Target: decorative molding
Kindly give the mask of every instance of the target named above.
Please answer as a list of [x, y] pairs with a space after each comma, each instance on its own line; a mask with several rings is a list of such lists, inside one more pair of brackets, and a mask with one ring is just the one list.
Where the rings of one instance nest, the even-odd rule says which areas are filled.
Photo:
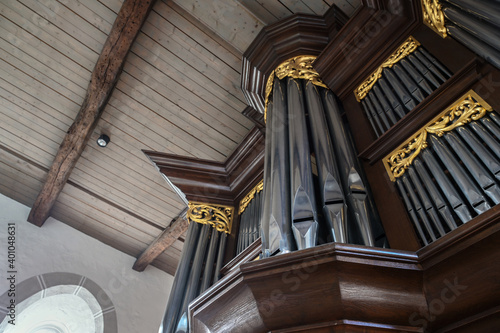
[[383, 161], [390, 178], [394, 181], [405, 173], [406, 169], [410, 166], [419, 153], [428, 146], [427, 140], [427, 133], [434, 134], [440, 137], [447, 132], [483, 117], [487, 111], [493, 111], [492, 107], [487, 103], [476, 93], [472, 90], [470, 90], [452, 105], [446, 109], [420, 130], [413, 135], [395, 150], [385, 157]]
[[442, 7], [438, 0], [421, 0], [422, 5], [423, 19], [424, 24], [429, 27], [442, 37], [445, 38], [447, 37], [447, 29], [445, 26], [445, 17], [443, 12]]
[[263, 189], [263, 180], [262, 180], [242, 199], [240, 202], [238, 213], [238, 215], [241, 215], [253, 199], [257, 193], [260, 193]]
[[[277, 65], [286, 60], [299, 55], [319, 55], [322, 51], [329, 41], [329, 30], [324, 18], [319, 16], [306, 14], [295, 14], [271, 25], [264, 27], [248, 48], [243, 55], [242, 63], [241, 86], [244, 95], [249, 105], [257, 111], [264, 114], [265, 102], [265, 86], [268, 76]], [[329, 16], [329, 26], [335, 26], [335, 22]], [[339, 10], [334, 5], [332, 10]], [[332, 35], [336, 35], [334, 31]]]
[[313, 67], [313, 63], [316, 59], [316, 56], [306, 55], [301, 55], [289, 59], [283, 62], [279, 65], [276, 68], [268, 77], [265, 89], [265, 99], [264, 120], [266, 120], [267, 112], [267, 108], [272, 90], [273, 86], [274, 77], [278, 77], [280, 80], [286, 77], [291, 77], [295, 79], [301, 79], [306, 80], [320, 87], [328, 88], [321, 79], [317, 71]]
[[400, 45], [395, 52], [394, 52], [366, 79], [363, 82], [357, 89], [355, 89], [354, 93], [358, 102], [365, 98], [368, 93], [372, 88], [375, 84], [379, 78], [381, 78], [383, 69], [387, 67], [390, 68], [404, 58], [416, 50], [421, 44], [414, 38], [411, 35], [407, 40]]
[[184, 193], [188, 201], [205, 202], [230, 206], [237, 206], [241, 198], [262, 178], [264, 161], [264, 134], [255, 126], [247, 135], [225, 162], [218, 162], [171, 154], [148, 151], [143, 151], [162, 173], [177, 187]]
[[195, 202], [189, 202], [187, 216], [189, 220], [197, 223], [204, 224], [208, 224], [215, 228], [217, 231], [224, 232], [228, 234], [231, 232], [232, 223], [234, 214], [234, 208], [230, 206], [218, 205], [213, 205], [205, 203]]

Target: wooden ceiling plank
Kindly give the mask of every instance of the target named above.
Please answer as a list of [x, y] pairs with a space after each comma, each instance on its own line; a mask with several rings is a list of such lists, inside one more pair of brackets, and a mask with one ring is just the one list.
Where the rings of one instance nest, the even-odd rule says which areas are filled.
[[[216, 54], [207, 49], [205, 45], [199, 43], [183, 31], [184, 27], [183, 26], [179, 27], [175, 26], [169, 21], [170, 17], [162, 16], [158, 12], [153, 12], [150, 23], [166, 34], [170, 31], [174, 31], [176, 33], [171, 35], [171, 38], [182, 47], [191, 52], [193, 52], [196, 57], [204, 61], [216, 70], [222, 72], [219, 73], [233, 82], [237, 82], [240, 75], [241, 68], [237, 69], [238, 65], [241, 67], [241, 57], [236, 65], [234, 63], [234, 67], [224, 61]], [[175, 15], [178, 14], [174, 12], [171, 14]], [[168, 5], [164, 7], [168, 10]], [[165, 14], [162, 11], [161, 14]]]
[[[168, 49], [178, 56], [191, 67], [198, 71], [204, 75], [215, 84], [227, 90], [236, 98], [242, 102], [246, 101], [237, 83], [240, 80], [235, 81], [230, 78], [231, 77], [230, 73], [220, 73], [218, 69], [214, 67], [212, 62], [206, 62], [198, 57], [199, 53], [195, 50], [191, 50], [188, 46], [183, 46], [185, 43], [174, 34], [168, 35], [158, 28], [163, 28], [163, 25], [156, 27], [149, 23], [144, 26], [143, 32], [164, 47]], [[168, 21], [162, 20], [164, 25]], [[236, 72], [232, 75], [236, 77]]]
[[31, 145], [23, 145], [22, 142], [25, 137], [17, 137], [10, 129], [6, 130], [0, 127], [0, 141], [3, 145], [12, 150], [16, 151], [23, 156], [32, 160], [36, 163], [43, 165], [48, 167], [51, 164], [52, 156], [48, 154], [45, 154], [35, 147]]
[[309, 7], [315, 14], [320, 16], [324, 15], [327, 10], [328, 10], [330, 6], [322, 0], [302, 0], [302, 3]]
[[[235, 126], [238, 130], [239, 125], [233, 122], [224, 115], [220, 115], [220, 110], [215, 108], [205, 101], [182, 86], [136, 55], [131, 54], [131, 59], [134, 63], [128, 63], [124, 70], [129, 74], [151, 88], [156, 93], [160, 96], [170, 100], [178, 105], [183, 112], [177, 116], [182, 119], [187, 118], [190, 123], [197, 127], [201, 135], [207, 134], [207, 138], [199, 137], [204, 141], [215, 147], [225, 154], [228, 154], [233, 148], [236, 143], [242, 139], [242, 135], [230, 128]], [[242, 127], [238, 132], [245, 132], [248, 130]]]
[[276, 16], [264, 7], [261, 4], [254, 0], [238, 0], [241, 4], [251, 12], [255, 16], [261, 20], [264, 25], [268, 25], [273, 23], [277, 21], [278, 20]]
[[187, 219], [183, 216], [179, 216], [176, 220], [157, 237], [138, 258], [133, 265], [133, 269], [140, 272], [144, 271], [147, 266], [162, 253], [172, 245], [178, 238], [181, 235], [186, 231], [188, 227], [188, 223]]
[[[0, 105], [7, 109], [11, 110], [25, 118], [26, 118], [30, 125], [37, 123], [36, 129], [46, 136], [54, 138], [57, 142], [61, 142], [64, 136], [64, 130], [52, 123], [46, 113], [40, 112], [40, 110], [35, 108], [26, 102], [18, 99], [11, 95], [6, 97], [7, 91], [0, 86]], [[47, 135], [47, 132], [51, 134]]]
[[116, 14], [118, 13], [122, 6], [124, 1], [122, 0], [97, 0], [98, 3], [102, 3], [103, 6]]
[[289, 16], [293, 15], [293, 13], [278, 0], [255, 0], [279, 19], [282, 19]]
[[77, 15], [73, 12], [69, 11], [63, 6], [56, 2], [28, 0], [17, 0], [35, 12], [39, 15], [39, 21], [44, 23], [41, 25], [53, 25], [65, 33], [64, 34], [98, 54], [102, 47], [106, 39], [107, 35], [100, 31]]
[[4, 5], [8, 6], [10, 10], [5, 7], [3, 8], [10, 20], [21, 26], [30, 33], [49, 45], [57, 49], [72, 59], [86, 68], [91, 70], [95, 63], [98, 55], [87, 47], [76, 40], [70, 37], [63, 31], [53, 25], [45, 23], [41, 23], [44, 19], [19, 2], [13, 1], [2, 2]]
[[[92, 178], [92, 170], [86, 167], [82, 170], [75, 168], [70, 178], [71, 181], [81, 186], [85, 186], [88, 190], [104, 196], [109, 200], [134, 212], [150, 220], [163, 225], [165, 222], [160, 223], [159, 221], [164, 221], [168, 219], [168, 215], [173, 216], [169, 212], [178, 210], [181, 203], [178, 198], [170, 198], [166, 195], [172, 192], [171, 197], [176, 194], [165, 188], [163, 200], [147, 192], [155, 187], [150, 181], [140, 187], [129, 185], [125, 182], [117, 183], [107, 179], [107, 177]], [[141, 187], [148, 191], [140, 191]]]
[[164, 13], [169, 22], [184, 32], [187, 36], [195, 41], [200, 45], [207, 49], [229, 65], [239, 73], [241, 70], [241, 61], [242, 53], [221, 37], [196, 18], [189, 12], [172, 1], [167, 1], [163, 0], [157, 3], [157, 7], [161, 8], [160, 13]]
[[[91, 160], [83, 154], [76, 168], [74, 179], [72, 174], [71, 179], [78, 183], [88, 184], [87, 187], [99, 193], [104, 193], [107, 197], [107, 192], [99, 191], [95, 184], [102, 182], [117, 191], [127, 194], [130, 199], [142, 205], [146, 202], [151, 205], [164, 209], [178, 211], [178, 207], [180, 200], [174, 192], [166, 188], [168, 186], [165, 182], [162, 186], [161, 192], [158, 186], [138, 171], [127, 172], [133, 176], [124, 178], [124, 174], [116, 171], [120, 165], [109, 165], [109, 159], [101, 160], [97, 158]], [[94, 176], [94, 182], [88, 183], [85, 179], [83, 173], [87, 173], [90, 177]], [[148, 165], [148, 169], [152, 166]], [[155, 172], [151, 174], [157, 175]]]
[[[108, 35], [112, 27], [113, 22], [116, 18], [116, 13], [113, 12], [106, 7], [102, 5], [97, 1], [65, 1], [64, 6], [76, 13], [81, 17], [106, 35]], [[101, 6], [97, 6], [98, 3]]]
[[[150, 87], [143, 84], [130, 74], [124, 71], [121, 79], [117, 85], [117, 89], [129, 97], [128, 103], [132, 103], [136, 109], [145, 107], [154, 112], [146, 112], [144, 116], [152, 121], [151, 128], [159, 127], [157, 131], [161, 134], [171, 136], [174, 142], [181, 146], [188, 152], [196, 156], [207, 156], [207, 158], [223, 158], [227, 155], [215, 147], [210, 146], [207, 142], [203, 141], [200, 137], [206, 137], [206, 134], [200, 135], [200, 130], [195, 127], [189, 119], [194, 117], [188, 114], [179, 106], [173, 103], [155, 91]], [[142, 105], [138, 107], [137, 103]]]
[[0, 70], [0, 76], [7, 80], [12, 82], [34, 98], [39, 100], [51, 108], [51, 112], [56, 118], [63, 117], [67, 117], [69, 118], [74, 117], [78, 109], [78, 104], [75, 103], [61, 96], [51, 89], [37, 81], [36, 81], [31, 77], [12, 66], [4, 63]]
[[[141, 93], [134, 92], [134, 82], [139, 84], [139, 81], [124, 72], [121, 79], [118, 83], [114, 95], [118, 98], [112, 98], [109, 103], [119, 110], [123, 110], [129, 116], [145, 125], [149, 130], [159, 135], [171, 143], [163, 146], [162, 151], [168, 148], [172, 144], [183, 150], [182, 155], [198, 156], [202, 158], [224, 158], [224, 155], [193, 136], [194, 131], [190, 131], [191, 127], [189, 124], [183, 123], [176, 124], [166, 117], [171, 112], [166, 112], [162, 105], [155, 102]], [[170, 149], [175, 149], [175, 147], [171, 147]]]
[[5, 81], [0, 76], [0, 95], [3, 101], [7, 101], [13, 105], [23, 109], [37, 117], [41, 120], [52, 125], [54, 129], [53, 132], [59, 131], [64, 134], [66, 129], [71, 125], [71, 121], [63, 121], [66, 119], [58, 119], [49, 114], [47, 106], [39, 101], [33, 99], [30, 95], [9, 82]]
[[55, 49], [44, 43], [41, 43], [38, 39], [34, 38], [24, 30], [19, 29], [16, 24], [6, 19], [2, 21], [0, 28], [0, 35], [10, 43], [16, 47], [16, 52], [20, 53], [21, 51], [27, 54], [36, 56], [37, 60], [42, 62], [53, 70], [58, 72], [76, 84], [81, 88], [85, 90], [88, 83], [91, 72], [83, 67], [78, 65], [72, 60], [64, 56]]
[[[11, 55], [17, 58], [18, 63], [23, 67], [35, 72], [37, 76], [43, 79], [52, 81], [55, 86], [62, 89], [72, 95], [81, 102], [85, 93], [85, 89], [64, 76], [60, 73], [58, 68], [54, 69], [47, 66], [44, 62], [48, 60], [43, 54], [37, 53], [29, 54], [19, 49], [18, 46], [11, 44], [6, 40], [0, 38], [0, 47]], [[0, 28], [0, 37], [2, 32], [9, 33]]]
[[57, 150], [58, 142], [53, 139], [47, 137], [46, 134], [39, 130], [34, 131], [24, 123], [27, 122], [29, 126], [31, 122], [24, 120], [23, 122], [23, 118], [20, 114], [16, 114], [8, 109], [7, 115], [2, 111], [2, 123], [0, 124], [0, 128], [12, 134], [13, 136], [9, 141], [18, 146], [27, 145], [33, 146], [35, 149], [39, 149], [42, 156], [47, 155], [49, 159], [53, 157], [51, 152], [53, 147]]
[[104, 202], [101, 202], [90, 194], [83, 191], [73, 186], [67, 186], [61, 193], [58, 202], [67, 205], [72, 211], [79, 212], [99, 223], [96, 227], [98, 229], [110, 228], [116, 232], [126, 235], [143, 243], [149, 244], [162, 227], [154, 227], [139, 220], [127, 213], [113, 207]]
[[[214, 99], [212, 94], [207, 94], [205, 89], [199, 87], [199, 84], [193, 82], [184, 74], [176, 70], [171, 64], [152, 53], [147, 49], [143, 47], [138, 47], [140, 53], [132, 52], [131, 57], [135, 59], [129, 63], [152, 77], [157, 77], [161, 84], [173, 91], [177, 91], [179, 95], [193, 104], [189, 109], [201, 109], [193, 114], [202, 117], [206, 115], [222, 125], [216, 127], [223, 127], [222, 132], [229, 130], [234, 131], [236, 135], [241, 137], [241, 132], [245, 132], [249, 129], [233, 118], [242, 118], [237, 116], [241, 111], [233, 108], [224, 102], [217, 98]], [[159, 44], [153, 46], [159, 47]]]
[[0, 38], [0, 58], [14, 67], [21, 71], [26, 75], [44, 85], [48, 88], [58, 93], [58, 99], [67, 99], [75, 104], [80, 105], [83, 101], [83, 97], [81, 91], [75, 92], [71, 90], [62, 82], [57, 80], [57, 78], [51, 78], [53, 71], [46, 73], [42, 73], [27, 63], [28, 59], [21, 60], [21, 55], [13, 56], [13, 50], [9, 50], [10, 52], [5, 51], [5, 45]]
[[58, 202], [54, 207], [55, 213], [54, 218], [60, 221], [64, 221], [64, 223], [101, 242], [110, 246], [131, 256], [135, 257], [140, 253], [142, 248], [148, 244], [137, 240], [134, 238], [122, 233], [117, 232], [113, 229], [102, 225], [94, 219], [80, 212], [71, 210], [71, 207], [65, 206]]
[[[107, 110], [102, 114], [106, 116], [111, 115], [113, 119], [117, 119], [122, 123], [126, 124], [129, 128], [138, 128], [141, 134], [140, 137], [151, 145], [159, 145], [161, 150], [165, 150], [172, 151], [179, 155], [192, 154], [187, 146], [187, 148], [183, 146], [183, 142], [177, 142], [175, 136], [165, 131], [167, 129], [159, 129], [159, 125], [154, 123], [152, 120], [146, 119], [145, 114], [148, 113], [148, 108], [138, 104], [138, 103], [129, 96], [122, 92], [118, 86], [121, 83], [119, 82], [113, 96], [110, 99], [108, 103]], [[116, 123], [118, 127], [120, 123]]]
[[291, 0], [279, 0], [281, 3], [294, 13], [298, 13], [315, 14], [309, 7], [301, 1]]
[[125, 0], [120, 10], [93, 71], [85, 100], [74, 122], [69, 129], [60, 147], [48, 174], [47, 179], [32, 208], [27, 220], [40, 227], [50, 215], [50, 211], [62, 190], [72, 170], [83, 151], [102, 112], [120, 74], [127, 55], [134, 40], [148, 15], [155, 0]]
[[[159, 58], [169, 66], [169, 70], [164, 72], [168, 75], [175, 70], [181, 75], [187, 78], [188, 81], [192, 81], [194, 86], [198, 85], [215, 96], [221, 101], [237, 111], [245, 107], [245, 103], [233, 95], [225, 88], [218, 85], [214, 85], [212, 81], [207, 77], [198, 71], [193, 71], [191, 65], [183, 61], [176, 60], [181, 55], [173, 53], [148, 35], [142, 34], [138, 36], [137, 45], [134, 46], [135, 53], [143, 58], [147, 58], [147, 52], [156, 52], [161, 55]], [[239, 118], [236, 119], [241, 123], [246, 123]], [[235, 113], [232, 117], [237, 117]]]

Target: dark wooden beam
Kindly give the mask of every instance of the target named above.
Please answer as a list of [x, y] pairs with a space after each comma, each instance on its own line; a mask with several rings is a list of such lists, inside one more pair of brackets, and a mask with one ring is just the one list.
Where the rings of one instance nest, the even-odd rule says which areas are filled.
[[133, 266], [133, 269], [140, 272], [144, 271], [146, 267], [150, 264], [163, 252], [169, 247], [186, 231], [188, 227], [188, 221], [185, 216], [181, 215], [154, 240], [142, 254], [138, 257]]
[[50, 214], [51, 210], [83, 151], [104, 109], [122, 70], [126, 58], [133, 43], [149, 13], [155, 0], [125, 0], [119, 12], [92, 73], [91, 78], [84, 101], [74, 122], [69, 129], [59, 148], [42, 189], [38, 195], [28, 217], [28, 221], [38, 226], [42, 226]]

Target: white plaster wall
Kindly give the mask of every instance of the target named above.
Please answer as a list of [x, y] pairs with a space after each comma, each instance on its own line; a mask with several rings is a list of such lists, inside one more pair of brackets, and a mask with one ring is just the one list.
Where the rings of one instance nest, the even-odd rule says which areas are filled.
[[17, 281], [22, 281], [36, 275], [53, 272], [66, 272], [78, 274], [88, 277], [96, 283], [106, 292], [113, 302], [116, 309], [119, 333], [157, 333], [167, 302], [173, 280], [172, 276], [150, 265], [145, 271], [140, 273], [132, 270], [134, 258], [98, 241], [55, 219], [49, 218], [41, 228], [37, 227], [26, 221], [30, 208], [0, 194], [0, 295], [7, 291], [7, 223], [12, 222], [16, 223], [17, 261], [18, 270]]

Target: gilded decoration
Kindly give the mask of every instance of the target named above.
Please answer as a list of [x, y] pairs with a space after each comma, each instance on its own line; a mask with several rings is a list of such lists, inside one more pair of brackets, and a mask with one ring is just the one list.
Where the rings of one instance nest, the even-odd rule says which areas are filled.
[[426, 140], [428, 133], [441, 137], [447, 132], [471, 122], [476, 121], [484, 116], [487, 111], [493, 111], [492, 107], [488, 104], [472, 90], [470, 90], [456, 102], [444, 111], [411, 137], [403, 144], [383, 159], [386, 169], [392, 181], [403, 175], [406, 170], [412, 163], [422, 150], [429, 146]]
[[316, 56], [298, 56], [287, 60], [280, 64], [269, 76], [266, 84], [265, 93], [265, 107], [264, 118], [266, 121], [267, 115], [267, 107], [269, 103], [269, 98], [272, 91], [274, 79], [276, 75], [280, 80], [286, 77], [291, 77], [295, 79], [303, 79], [321, 87], [328, 88], [323, 82], [318, 73], [314, 69], [312, 65], [316, 58]]
[[447, 37], [447, 30], [445, 26], [445, 17], [441, 5], [438, 0], [422, 0], [422, 4], [423, 20], [425, 24], [437, 33], [443, 38]]
[[413, 52], [421, 45], [417, 40], [410, 36], [405, 42], [401, 44], [397, 50], [393, 53], [355, 90], [354, 93], [358, 102], [365, 98], [366, 96], [375, 84], [377, 80], [381, 78], [383, 69], [387, 67], [390, 68], [404, 58], [409, 55]]
[[188, 207], [187, 218], [191, 221], [202, 224], [208, 224], [215, 228], [216, 230], [221, 232], [230, 233], [232, 224], [234, 209], [233, 207], [220, 205], [213, 205], [204, 203], [196, 202], [189, 202]]
[[238, 216], [242, 214], [246, 208], [254, 198], [256, 194], [261, 192], [263, 189], [263, 180], [261, 180], [242, 200], [241, 199], [238, 212]]

